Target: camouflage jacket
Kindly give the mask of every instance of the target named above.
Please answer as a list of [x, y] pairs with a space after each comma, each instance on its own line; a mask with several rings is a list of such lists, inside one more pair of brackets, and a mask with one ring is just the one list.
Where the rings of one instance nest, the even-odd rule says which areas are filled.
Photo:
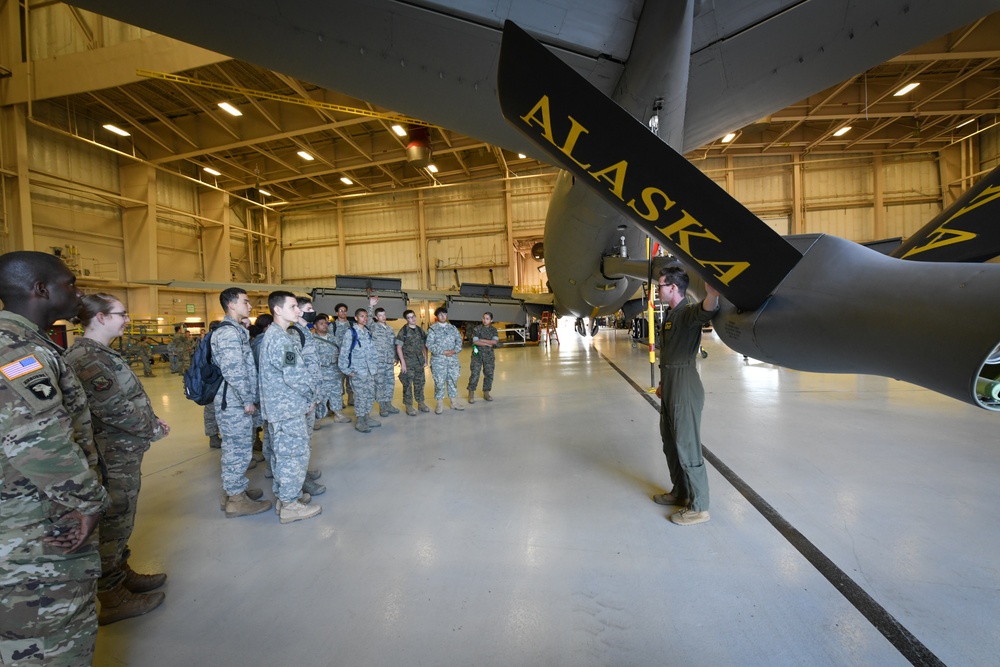
[[315, 399], [315, 391], [311, 376], [303, 360], [297, 332], [293, 332], [295, 339], [286, 331], [276, 324], [271, 324], [264, 333], [259, 352], [259, 381], [262, 417], [270, 423], [304, 417]]
[[463, 342], [461, 335], [456, 327], [449, 323], [434, 322], [429, 329], [427, 334], [426, 345], [429, 351], [434, 355], [442, 355], [449, 350], [453, 350], [457, 353], [461, 351]]
[[372, 335], [376, 351], [376, 361], [380, 367], [393, 366], [395, 362], [395, 334], [391, 327], [386, 323], [380, 323], [376, 321], [373, 312], [373, 308], [369, 305], [369, 322], [367, 326]]
[[[480, 324], [474, 327], [472, 334], [473, 344], [475, 344], [478, 339], [499, 341], [499, 335], [498, 331], [494, 326]], [[495, 348], [491, 346], [477, 346], [480, 354], [492, 354]]]
[[[88, 516], [102, 511], [108, 506], [108, 497], [99, 477], [99, 457], [93, 439], [90, 414], [83, 389], [72, 370], [61, 356], [62, 349], [51, 341], [29, 319], [3, 310], [0, 314], [0, 557], [0, 587], [18, 579], [22, 564], [66, 561], [58, 572], [74, 578], [87, 576], [99, 563], [96, 532], [78, 552], [68, 555], [43, 543], [41, 537], [70, 526], [61, 524], [62, 517], [74, 509]], [[49, 571], [36, 569], [35, 577]]]
[[339, 375], [339, 367], [338, 369], [340, 345], [336, 338], [330, 333], [324, 336], [319, 334], [314, 331], [312, 335], [316, 338], [315, 342], [321, 377], [325, 380], [336, 379]]
[[116, 351], [97, 341], [86, 337], [79, 337], [65, 355], [66, 361], [73, 369], [86, 393], [91, 414], [95, 440], [102, 452], [108, 443], [114, 442], [132, 451], [146, 451], [152, 441], [161, 439], [164, 435], [144, 388], [125, 360]]
[[352, 333], [346, 333], [341, 340], [341, 346], [338, 364], [341, 371], [346, 375], [354, 374], [363, 375], [374, 375], [377, 370], [376, 350], [372, 334], [365, 328], [355, 324], [353, 328], [358, 337], [355, 345]]
[[319, 353], [318, 347], [319, 343], [307, 327], [295, 321], [289, 328], [288, 331], [289, 336], [301, 347], [301, 354], [306, 367], [315, 386], [322, 381], [322, 372], [320, 364]]
[[397, 334], [395, 340], [395, 345], [402, 350], [403, 358], [409, 363], [416, 362], [421, 366], [426, 363], [425, 351], [426, 343], [426, 333], [420, 326], [415, 326], [411, 329], [408, 324], [402, 327]]
[[218, 327], [211, 335], [210, 342], [213, 362], [220, 370], [225, 380], [226, 402], [228, 406], [245, 406], [258, 403], [259, 399], [258, 392], [257, 368], [250, 343], [248, 331], [238, 322], [227, 314], [223, 321], [223, 325]]

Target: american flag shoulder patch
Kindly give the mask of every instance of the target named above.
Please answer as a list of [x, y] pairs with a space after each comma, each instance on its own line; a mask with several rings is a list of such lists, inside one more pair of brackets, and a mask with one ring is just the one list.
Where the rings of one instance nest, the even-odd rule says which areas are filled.
[[8, 381], [42, 368], [42, 364], [38, 360], [34, 354], [32, 354], [0, 367], [0, 372]]

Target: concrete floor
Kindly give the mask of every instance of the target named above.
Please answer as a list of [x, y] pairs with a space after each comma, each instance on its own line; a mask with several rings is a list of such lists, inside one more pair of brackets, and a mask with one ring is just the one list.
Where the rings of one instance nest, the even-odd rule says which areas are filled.
[[[728, 480], [711, 465], [712, 522], [694, 527], [675, 527], [648, 497], [669, 485], [658, 434], [658, 415], [642, 392], [650, 383], [648, 352], [633, 349], [626, 331], [605, 331], [585, 340], [565, 329], [561, 345], [500, 349], [493, 401], [442, 415], [392, 416], [368, 436], [325, 420], [313, 440], [313, 466], [323, 470], [322, 515], [283, 527], [272, 512], [228, 521], [218, 509], [219, 452], [206, 446], [200, 408], [183, 398], [180, 380], [161, 365], [145, 385], [159, 413], [174, 430], [147, 453], [132, 564], [139, 571], [167, 571], [166, 602], [152, 614], [100, 629], [95, 665], [173, 666], [332, 665], [904, 665], [910, 663], [994, 666], [1000, 653], [1000, 417], [902, 383], [880, 378], [803, 374], [745, 360], [708, 335], [701, 370], [708, 395], [702, 432], [706, 449], [732, 471]], [[467, 377], [469, 350], [463, 351], [460, 388]], [[250, 478], [272, 496], [259, 469]], [[729, 479], [745, 482], [744, 496]]]

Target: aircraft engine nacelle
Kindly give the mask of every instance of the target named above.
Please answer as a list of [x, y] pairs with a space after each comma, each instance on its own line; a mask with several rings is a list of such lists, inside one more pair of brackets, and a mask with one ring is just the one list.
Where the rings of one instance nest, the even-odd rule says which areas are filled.
[[931, 263], [897, 260], [843, 239], [825, 235], [799, 240], [811, 244], [801, 249], [805, 255], [758, 310], [741, 312], [725, 299], [714, 321], [717, 333], [730, 348], [749, 357], [802, 371], [871, 374], [904, 380], [989, 410], [1000, 411], [1000, 402], [994, 398], [1000, 362], [1000, 266], [989, 264]]

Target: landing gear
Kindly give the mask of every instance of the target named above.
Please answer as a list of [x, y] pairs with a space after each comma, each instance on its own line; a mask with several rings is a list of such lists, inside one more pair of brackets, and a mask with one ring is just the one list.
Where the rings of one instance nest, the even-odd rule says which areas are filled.
[[596, 319], [592, 322], [590, 333], [591, 337], [595, 336], [599, 329], [599, 325]]
[[582, 337], [586, 337], [587, 333], [585, 324], [583, 318], [577, 318], [575, 322], [575, 329], [578, 334]]

